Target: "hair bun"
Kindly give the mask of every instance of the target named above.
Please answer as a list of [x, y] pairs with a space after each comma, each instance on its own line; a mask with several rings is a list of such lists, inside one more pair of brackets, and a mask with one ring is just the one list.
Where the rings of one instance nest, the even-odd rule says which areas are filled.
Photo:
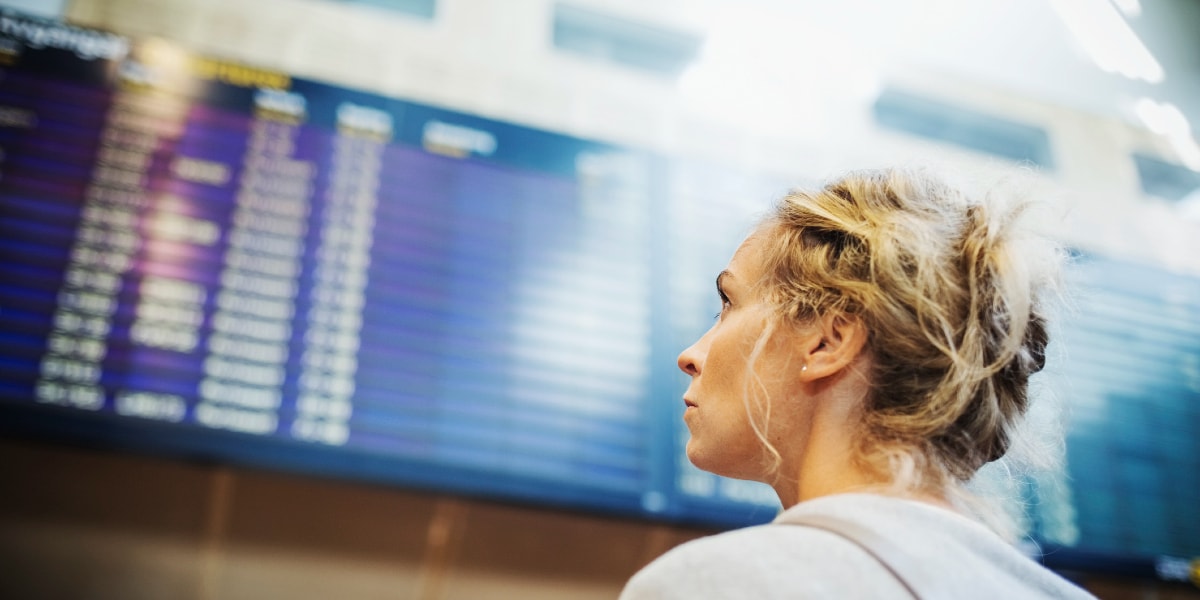
[[992, 194], [975, 198], [922, 170], [883, 170], [851, 173], [815, 191], [797, 191], [784, 198], [769, 221], [777, 236], [766, 256], [774, 297], [785, 314], [798, 319], [838, 312], [854, 314], [865, 322], [870, 333], [872, 392], [864, 402], [861, 458], [885, 472], [923, 471], [932, 481], [967, 480], [981, 465], [1006, 453], [1015, 428], [1028, 408], [1028, 378], [1045, 367], [1048, 333], [1040, 298], [1055, 284], [1061, 255], [1054, 244], [1022, 227], [1029, 202], [1020, 197]]

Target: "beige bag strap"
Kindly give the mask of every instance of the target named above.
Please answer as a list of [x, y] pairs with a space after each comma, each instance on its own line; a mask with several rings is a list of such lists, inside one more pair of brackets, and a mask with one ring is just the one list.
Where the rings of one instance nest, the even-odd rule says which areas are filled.
[[853, 522], [825, 515], [803, 514], [789, 514], [777, 523], [807, 526], [827, 531], [838, 535], [857, 545], [878, 561], [909, 593], [915, 600], [932, 600], [950, 597], [942, 592], [942, 587], [935, 573], [891, 541], [863, 526]]

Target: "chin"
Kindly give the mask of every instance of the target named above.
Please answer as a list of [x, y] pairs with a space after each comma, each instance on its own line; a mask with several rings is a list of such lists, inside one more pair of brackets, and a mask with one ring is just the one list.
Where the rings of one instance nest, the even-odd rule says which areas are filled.
[[693, 437], [687, 443], [685, 447], [685, 453], [690, 463], [699, 468], [703, 468], [698, 460], [700, 457], [700, 453], [697, 448], [697, 445]]
[[685, 451], [687, 458], [692, 465], [704, 471], [715, 473], [711, 459], [699, 444], [698, 445], [694, 438], [688, 441]]
[[760, 474], [746, 468], [748, 462], [733, 460], [734, 458], [720, 451], [715, 452], [707, 451], [693, 439], [686, 445], [686, 455], [690, 463], [699, 469], [719, 476], [737, 479], [762, 481]]
[[710, 452], [705, 451], [693, 441], [688, 443], [688, 461], [696, 468], [715, 475], [719, 475], [723, 478], [746, 479], [736, 473], [739, 469], [731, 468], [730, 457], [721, 455], [719, 450], [715, 456]]

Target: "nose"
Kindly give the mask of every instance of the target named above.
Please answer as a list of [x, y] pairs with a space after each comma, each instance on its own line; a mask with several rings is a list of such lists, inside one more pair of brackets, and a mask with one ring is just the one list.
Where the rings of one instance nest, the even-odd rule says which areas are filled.
[[693, 377], [699, 375], [703, 356], [700, 347], [701, 338], [680, 353], [677, 359], [677, 367], [686, 374]]

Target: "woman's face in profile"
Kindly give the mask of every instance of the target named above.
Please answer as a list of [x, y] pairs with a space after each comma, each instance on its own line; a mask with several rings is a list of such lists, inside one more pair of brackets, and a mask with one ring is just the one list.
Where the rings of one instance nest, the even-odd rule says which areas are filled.
[[747, 404], [761, 423], [769, 405], [773, 407], [767, 436], [776, 447], [794, 424], [795, 411], [785, 405], [785, 399], [794, 397], [799, 391], [798, 375], [802, 364], [794, 349], [800, 345], [789, 343], [795, 335], [789, 327], [778, 327], [751, 366], [749, 359], [772, 314], [758, 286], [763, 274], [761, 243], [766, 232], [758, 232], [744, 241], [718, 279], [718, 289], [722, 302], [722, 310], [713, 326], [698, 340], [680, 354], [677, 366], [692, 378], [684, 397], [687, 407], [683, 417], [691, 435], [686, 448], [689, 460], [699, 468], [724, 476], [762, 481], [767, 477], [764, 447], [752, 428]]

